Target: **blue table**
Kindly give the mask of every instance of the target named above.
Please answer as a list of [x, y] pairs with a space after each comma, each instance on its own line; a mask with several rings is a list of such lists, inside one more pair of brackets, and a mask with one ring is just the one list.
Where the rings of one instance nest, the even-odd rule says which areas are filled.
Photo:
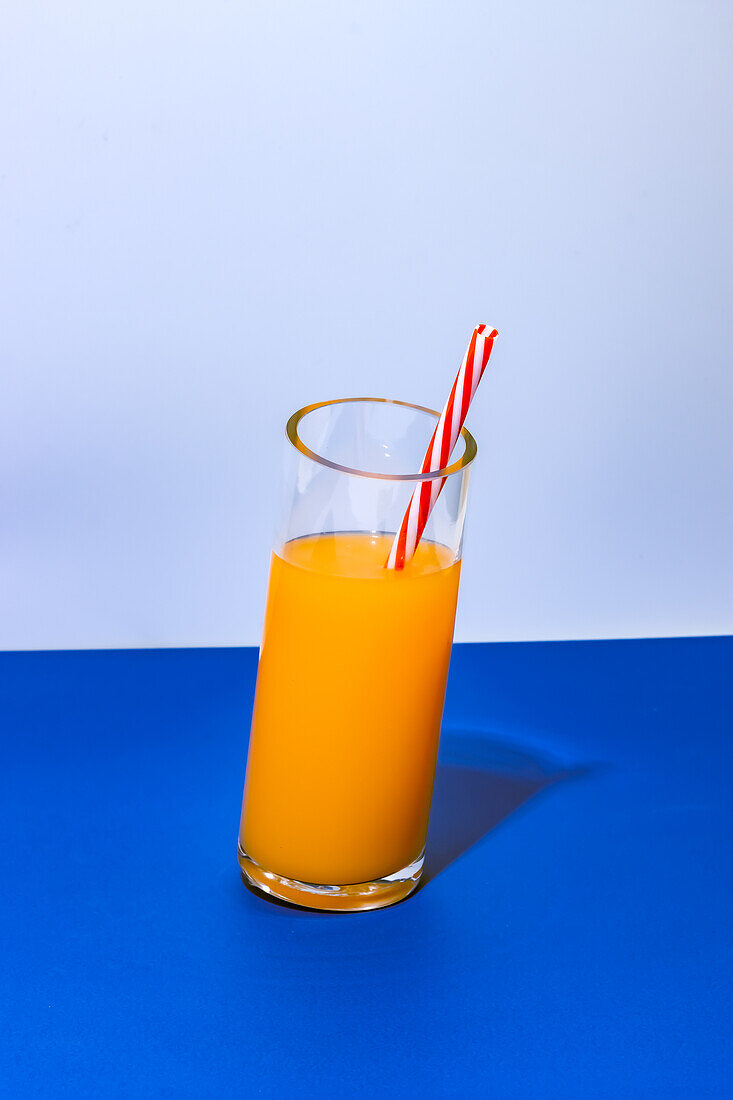
[[454, 650], [426, 883], [414, 897], [391, 909], [354, 916], [323, 915], [268, 903], [242, 887], [234, 854], [256, 659], [254, 649], [14, 654], [0, 656], [2, 740], [2, 843], [0, 1093], [12, 1097], [436, 1096], [537, 1097], [720, 1097], [733, 1095], [728, 1068], [731, 938], [730, 822], [733, 637], [671, 640], [459, 646]]

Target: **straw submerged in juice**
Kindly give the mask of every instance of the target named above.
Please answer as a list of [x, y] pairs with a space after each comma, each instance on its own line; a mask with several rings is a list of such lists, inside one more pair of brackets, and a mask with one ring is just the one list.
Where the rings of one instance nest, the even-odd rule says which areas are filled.
[[339, 885], [367, 882], [408, 866], [421, 855], [425, 842], [458, 591], [460, 564], [446, 547], [422, 540], [403, 570], [383, 568], [394, 536], [338, 532], [293, 540], [273, 557], [250, 743], [240, 842], [248, 857], [273, 873], [303, 882]]

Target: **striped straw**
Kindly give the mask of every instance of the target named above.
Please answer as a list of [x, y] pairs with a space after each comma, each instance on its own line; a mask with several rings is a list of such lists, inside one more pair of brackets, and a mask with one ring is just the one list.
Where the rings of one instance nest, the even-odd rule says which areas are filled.
[[[447, 466], [461, 430], [469, 407], [490, 357], [497, 330], [488, 331], [484, 323], [475, 328], [447, 401], [427, 450], [420, 473], [439, 471]], [[433, 507], [445, 483], [445, 477], [420, 482], [413, 494], [391, 548], [385, 567], [401, 570], [414, 554]]]

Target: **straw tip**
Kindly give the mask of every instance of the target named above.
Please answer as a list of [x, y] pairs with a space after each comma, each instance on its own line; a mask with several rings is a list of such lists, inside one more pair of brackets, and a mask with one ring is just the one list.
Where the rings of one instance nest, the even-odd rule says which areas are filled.
[[485, 335], [487, 338], [492, 339], [498, 336], [498, 331], [494, 328], [487, 332], [489, 325], [482, 323], [476, 326], [476, 332], [480, 335]]

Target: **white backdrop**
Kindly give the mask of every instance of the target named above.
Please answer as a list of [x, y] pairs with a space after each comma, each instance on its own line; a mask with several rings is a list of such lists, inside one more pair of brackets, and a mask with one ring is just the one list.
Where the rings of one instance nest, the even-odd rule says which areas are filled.
[[472, 488], [458, 639], [526, 639], [712, 633], [733, 631], [731, 364], [731, 5], [625, 0], [619, 3], [341, 2], [9, 2], [3, 8], [0, 48], [0, 524], [0, 646], [17, 648], [235, 644], [258, 641], [284, 418], [300, 403], [364, 392], [440, 405], [473, 324], [482, 319], [500, 328], [500, 341], [469, 421], [481, 448]]

